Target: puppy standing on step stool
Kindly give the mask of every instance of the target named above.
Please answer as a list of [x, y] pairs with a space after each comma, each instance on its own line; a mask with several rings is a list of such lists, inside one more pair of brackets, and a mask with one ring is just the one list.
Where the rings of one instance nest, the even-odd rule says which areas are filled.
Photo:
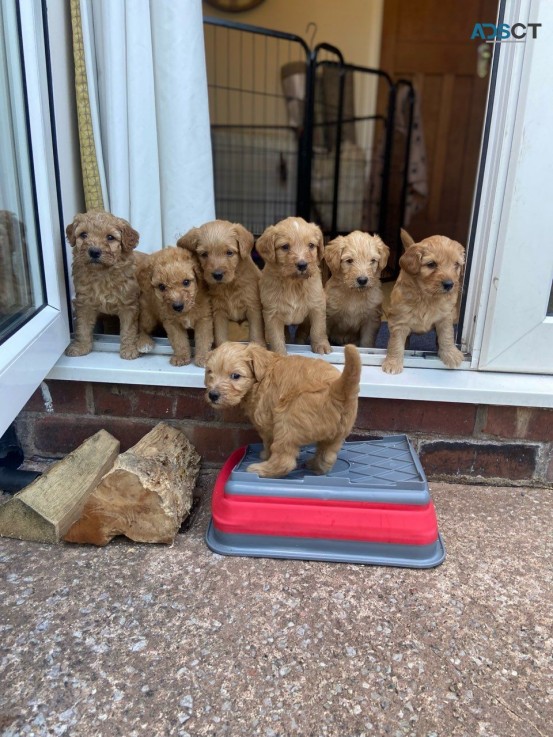
[[401, 239], [406, 250], [399, 262], [401, 270], [391, 294], [388, 312], [389, 339], [386, 357], [382, 365], [382, 370], [387, 373], [396, 374], [403, 370], [405, 342], [411, 333], [426, 333], [435, 327], [438, 344], [438, 355], [447, 368], [457, 368], [463, 360], [463, 353], [455, 346], [453, 326], [456, 314], [460, 280], [464, 261], [464, 248], [459, 243], [444, 236], [431, 236], [416, 244], [407, 231], [401, 230]]
[[357, 413], [361, 360], [357, 348], [351, 344], [344, 347], [345, 363], [342, 373], [326, 361], [305, 356], [281, 356], [254, 344], [244, 345], [239, 343], [227, 342], [210, 353], [206, 364], [205, 383], [207, 389], [206, 399], [215, 409], [240, 405], [261, 436], [264, 447], [262, 455], [264, 462], [250, 465], [247, 470], [262, 477], [283, 477], [295, 469], [301, 446], [316, 443], [316, 453], [308, 465], [316, 474], [325, 474], [333, 467], [342, 444], [354, 425]]

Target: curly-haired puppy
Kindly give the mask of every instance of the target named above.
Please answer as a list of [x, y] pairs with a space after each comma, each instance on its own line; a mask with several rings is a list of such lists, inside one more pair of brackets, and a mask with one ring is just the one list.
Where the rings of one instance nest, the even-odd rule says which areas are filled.
[[260, 271], [250, 257], [254, 242], [254, 236], [240, 224], [222, 220], [214, 220], [189, 231], [176, 242], [178, 247], [185, 248], [197, 255], [212, 302], [215, 342], [217, 346], [228, 340], [229, 321], [240, 323], [247, 319], [249, 327], [249, 336], [251, 341], [265, 345], [262, 313], [259, 290]]
[[463, 354], [454, 344], [454, 323], [465, 250], [461, 244], [444, 236], [431, 236], [416, 244], [408, 232], [401, 230], [401, 236], [405, 251], [400, 260], [400, 273], [391, 293], [388, 320], [390, 335], [386, 357], [382, 365], [383, 371], [394, 374], [402, 372], [405, 343], [411, 333], [425, 333], [435, 327], [438, 343], [438, 355], [447, 368], [457, 368], [463, 360]]
[[319, 264], [323, 255], [323, 236], [319, 227], [298, 217], [289, 217], [266, 229], [256, 243], [256, 249], [266, 264], [261, 274], [260, 290], [265, 326], [265, 337], [272, 350], [281, 354], [286, 354], [285, 327], [291, 325], [299, 325], [308, 317], [310, 322], [310, 339], [312, 351], [321, 354], [331, 352], [326, 330], [326, 305]]
[[265, 462], [250, 465], [247, 470], [263, 477], [279, 477], [287, 475], [295, 468], [301, 446], [316, 442], [316, 453], [308, 465], [315, 473], [324, 474], [332, 468], [344, 440], [353, 427], [357, 412], [361, 360], [357, 349], [350, 345], [345, 347], [345, 365], [342, 373], [335, 367], [325, 361], [304, 356], [281, 356], [254, 344], [247, 345], [229, 342], [215, 349], [208, 357], [205, 376], [206, 400], [217, 409], [240, 405], [261, 436], [264, 446], [263, 456]]
[[364, 347], [374, 347], [381, 321], [383, 297], [380, 280], [380, 275], [387, 263], [389, 256], [389, 249], [378, 235], [373, 236], [359, 231], [354, 231], [348, 235], [334, 239], [325, 247], [324, 258], [332, 275], [325, 285], [327, 312], [327, 329], [332, 344], [342, 345], [354, 343]]
[[76, 294], [73, 302], [75, 314], [75, 337], [66, 351], [67, 356], [80, 356], [88, 354], [92, 350], [93, 330], [99, 314], [118, 315], [120, 322], [120, 356], [125, 359], [136, 359], [139, 354], [136, 346], [138, 326], [139, 302], [139, 288], [135, 272], [136, 263], [144, 254], [133, 254], [140, 236], [126, 220], [104, 211], [91, 210], [77, 215], [66, 228], [66, 236], [73, 250], [72, 275]]
[[138, 349], [141, 353], [148, 353], [155, 344], [149, 335], [157, 325], [161, 324], [165, 330], [174, 352], [170, 360], [171, 365], [182, 366], [191, 362], [191, 350], [187, 330], [194, 329], [195, 354], [194, 363], [204, 367], [207, 355], [213, 344], [213, 325], [210, 299], [201, 277], [201, 270], [194, 256], [182, 248], [168, 247], [149, 255], [147, 259], [138, 269], [138, 279], [141, 291]]

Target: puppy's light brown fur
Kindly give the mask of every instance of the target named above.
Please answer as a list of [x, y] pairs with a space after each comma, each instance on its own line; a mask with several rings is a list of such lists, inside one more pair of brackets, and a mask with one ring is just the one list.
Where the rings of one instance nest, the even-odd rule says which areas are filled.
[[66, 229], [66, 236], [73, 250], [72, 273], [76, 295], [73, 302], [76, 322], [74, 339], [66, 351], [68, 356], [80, 356], [90, 353], [92, 346], [93, 328], [100, 313], [119, 316], [121, 341], [120, 354], [122, 358], [131, 359], [138, 357], [137, 340], [139, 305], [139, 288], [135, 272], [136, 262], [145, 255], [132, 253], [139, 240], [139, 235], [126, 220], [117, 217], [108, 212], [92, 210], [76, 216]]
[[402, 372], [405, 342], [410, 333], [425, 333], [435, 327], [438, 343], [438, 355], [448, 368], [457, 368], [463, 360], [463, 353], [455, 346], [453, 329], [464, 257], [464, 248], [459, 243], [444, 236], [431, 236], [416, 244], [407, 232], [402, 230], [401, 237], [406, 250], [400, 259], [400, 273], [391, 294], [388, 321], [390, 335], [386, 357], [382, 366], [383, 371], [396, 374]]
[[265, 346], [262, 312], [259, 290], [261, 272], [251, 258], [254, 236], [240, 224], [219, 220], [203, 224], [200, 228], [193, 228], [177, 241], [177, 246], [187, 249], [197, 255], [208, 288], [212, 303], [214, 324], [215, 344], [219, 345], [228, 340], [229, 321], [238, 322], [248, 321], [250, 340]]
[[338, 237], [326, 246], [324, 256], [332, 275], [325, 285], [327, 309], [327, 329], [332, 344], [356, 343], [363, 347], [374, 347], [381, 321], [383, 297], [380, 280], [380, 275], [387, 263], [389, 256], [389, 249], [378, 235], [373, 236], [359, 231], [355, 231], [344, 237]]
[[264, 477], [281, 477], [291, 472], [297, 466], [297, 457], [302, 445], [317, 443], [317, 450], [309, 465], [314, 472], [323, 474], [330, 470], [336, 461], [337, 453], [356, 420], [361, 362], [357, 349], [352, 345], [345, 346], [345, 365], [342, 373], [325, 361], [301, 356], [281, 356], [253, 344], [225, 343], [210, 354], [206, 366], [206, 399], [213, 407], [220, 408], [240, 405], [261, 436], [264, 446], [263, 463], [249, 465], [248, 470]]
[[207, 355], [213, 344], [213, 324], [210, 300], [201, 276], [201, 270], [194, 256], [186, 250], [173, 247], [168, 247], [149, 255], [147, 259], [138, 269], [138, 279], [141, 289], [138, 349], [142, 353], [150, 352], [154, 344], [149, 335], [158, 324], [163, 325], [174, 352], [170, 360], [172, 365], [179, 366], [191, 363], [191, 352], [187, 329], [194, 328], [195, 354], [194, 363], [204, 367]]
[[329, 353], [331, 350], [326, 331], [326, 306], [319, 265], [323, 255], [323, 237], [319, 226], [297, 217], [289, 217], [266, 229], [256, 243], [256, 248], [266, 264], [261, 274], [260, 289], [265, 327], [265, 337], [272, 350], [281, 354], [286, 354], [285, 337], [285, 325], [300, 325], [308, 317], [310, 322], [310, 339], [312, 351], [316, 353]]

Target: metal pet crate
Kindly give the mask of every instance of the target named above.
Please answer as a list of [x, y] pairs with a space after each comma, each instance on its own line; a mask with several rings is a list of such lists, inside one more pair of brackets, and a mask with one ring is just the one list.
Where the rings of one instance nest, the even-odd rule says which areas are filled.
[[[410, 82], [403, 80], [394, 83], [385, 71], [346, 63], [340, 50], [323, 42], [311, 48], [301, 36], [214, 18], [204, 18], [204, 24], [217, 218], [240, 222], [257, 236], [269, 225], [293, 214], [318, 223], [327, 239], [359, 229], [380, 234], [392, 250], [388, 273], [396, 274], [401, 250], [399, 231], [403, 227], [407, 187], [407, 166], [413, 114], [414, 92]], [[407, 88], [408, 132], [401, 140], [394, 133], [397, 95], [404, 84]]]

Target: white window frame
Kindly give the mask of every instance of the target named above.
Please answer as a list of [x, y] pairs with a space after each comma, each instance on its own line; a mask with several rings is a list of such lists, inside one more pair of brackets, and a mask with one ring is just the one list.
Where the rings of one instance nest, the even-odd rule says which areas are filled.
[[61, 234], [56, 190], [44, 43], [42, 32], [42, 17], [41, 4], [36, 0], [28, 0], [20, 4], [21, 30], [25, 68], [25, 75], [39, 227], [42, 252], [46, 305], [0, 346], [0, 387], [2, 398], [0, 417], [0, 436], [4, 432], [63, 352], [69, 341], [69, 328], [66, 303], [66, 291], [62, 251], [63, 238]]
[[[531, 60], [522, 44], [503, 44], [499, 58], [492, 109], [487, 113], [490, 126], [486, 155], [481, 173], [480, 206], [477, 211], [472, 248], [473, 265], [468, 290], [462, 345], [471, 349], [459, 370], [446, 370], [437, 357], [407, 352], [404, 371], [398, 375], [384, 374], [379, 368], [386, 352], [382, 350], [362, 350], [363, 366], [360, 395], [368, 397], [542, 407], [553, 407], [553, 376], [543, 374], [507, 373], [493, 369], [482, 356], [494, 317], [491, 290], [506, 251], [505, 215], [513, 203], [508, 199], [515, 194], [508, 181], [517, 173], [517, 152], [513, 149], [524, 112], [525, 86], [532, 82], [537, 68], [530, 66], [523, 75], [524, 59]], [[61, 357], [49, 374], [49, 378], [98, 382], [203, 388], [203, 370], [193, 365], [177, 368], [170, 366], [167, 355], [171, 352], [166, 340], [160, 339], [153, 354], [131, 361], [122, 361], [118, 355], [117, 339], [106, 337], [95, 341], [93, 353], [81, 358]], [[544, 3], [539, 0], [507, 0], [505, 21], [511, 23], [540, 19]], [[336, 349], [325, 359], [338, 364], [343, 363], [343, 350]], [[312, 355], [306, 347], [289, 346], [290, 352]], [[548, 69], [553, 68], [553, 48], [545, 38], [550, 61]], [[552, 148], [543, 151], [543, 157], [552, 158]], [[538, 62], [545, 63], [543, 53]], [[529, 38], [527, 44], [537, 43]]]
[[553, 4], [539, 0], [527, 0], [519, 4], [518, 19], [525, 24], [539, 19], [541, 35], [524, 43], [503, 44], [501, 49], [502, 61], [495, 81], [502, 104], [493, 111], [488, 159], [490, 163], [484, 171], [480, 209], [485, 214], [477, 222], [478, 239], [489, 244], [487, 250], [480, 249], [481, 258], [474, 274], [483, 273], [483, 283], [479, 286], [476, 279], [469, 286], [469, 299], [479, 301], [471, 342], [474, 346], [472, 364], [480, 370], [532, 373], [553, 373], [553, 317], [546, 314], [553, 280], [553, 253], [549, 204], [553, 190], [551, 183], [553, 156], [551, 133], [553, 129], [553, 107], [547, 99], [553, 62], [553, 50], [545, 29], [553, 28]]

